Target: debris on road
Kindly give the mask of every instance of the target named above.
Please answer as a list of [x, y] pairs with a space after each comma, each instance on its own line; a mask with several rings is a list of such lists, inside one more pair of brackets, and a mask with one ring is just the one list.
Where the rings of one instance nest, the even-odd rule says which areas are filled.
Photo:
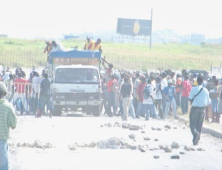
[[172, 150], [171, 146], [166, 146], [164, 149], [165, 152], [167, 153], [172, 152]]
[[178, 143], [174, 142], [171, 144], [171, 147], [174, 149], [178, 149], [180, 147]]
[[141, 128], [139, 126], [135, 125], [130, 125], [129, 128], [129, 130], [139, 130]]
[[196, 149], [191, 147], [191, 151], [196, 151], [194, 150]]
[[180, 159], [180, 156], [178, 155], [175, 155], [171, 156], [171, 159]]
[[76, 151], [76, 147], [72, 145], [70, 145], [68, 146], [70, 150], [75, 151]]
[[202, 148], [197, 148], [197, 151], [206, 151]]
[[163, 126], [167, 129], [171, 129], [171, 127], [172, 126], [168, 125]]
[[186, 146], [183, 148], [187, 151], [191, 151], [191, 147]]
[[164, 146], [160, 145], [159, 144], [159, 149], [164, 149]]
[[151, 127], [151, 129], [155, 131], [156, 129], [157, 128]]
[[153, 159], [159, 159], [161, 157], [157, 155], [152, 156], [155, 158]]
[[144, 141], [145, 140], [147, 141], [151, 139], [148, 137], [144, 137]]
[[147, 147], [146, 149], [144, 146], [140, 146], [139, 149], [141, 152], [146, 152]]
[[122, 126], [123, 129], [128, 129], [129, 128], [129, 124], [127, 123], [123, 123]]
[[134, 135], [133, 133], [129, 135], [130, 140], [131, 139], [135, 139], [135, 133]]

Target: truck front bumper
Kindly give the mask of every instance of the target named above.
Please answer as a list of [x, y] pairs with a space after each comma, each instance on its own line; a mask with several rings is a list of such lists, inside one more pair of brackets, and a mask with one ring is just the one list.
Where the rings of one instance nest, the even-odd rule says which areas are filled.
[[77, 93], [72, 94], [56, 93], [57, 94], [53, 94], [53, 104], [56, 105], [77, 106], [85, 106], [89, 105], [92, 106], [96, 106], [101, 104], [101, 94], [99, 93], [87, 93], [75, 94]]

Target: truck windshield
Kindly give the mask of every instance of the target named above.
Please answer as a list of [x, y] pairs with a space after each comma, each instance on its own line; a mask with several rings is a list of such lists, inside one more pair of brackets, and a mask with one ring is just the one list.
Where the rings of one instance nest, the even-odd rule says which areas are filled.
[[97, 69], [89, 68], [60, 68], [56, 70], [55, 81], [55, 83], [65, 83], [82, 84], [98, 84], [99, 82], [99, 76], [98, 71]]

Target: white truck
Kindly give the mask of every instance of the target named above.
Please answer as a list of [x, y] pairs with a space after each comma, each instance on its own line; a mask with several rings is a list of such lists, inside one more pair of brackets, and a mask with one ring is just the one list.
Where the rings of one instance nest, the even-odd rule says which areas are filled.
[[75, 51], [61, 52], [54, 52], [50, 53], [49, 59], [50, 65], [50, 69], [54, 75], [52, 86], [53, 94], [53, 102], [54, 108], [53, 115], [60, 116], [64, 108], [67, 111], [77, 111], [81, 110], [87, 114], [92, 114], [95, 116], [100, 116], [101, 109], [101, 84], [99, 68], [100, 64], [101, 54], [99, 51], [81, 51], [73, 50]]

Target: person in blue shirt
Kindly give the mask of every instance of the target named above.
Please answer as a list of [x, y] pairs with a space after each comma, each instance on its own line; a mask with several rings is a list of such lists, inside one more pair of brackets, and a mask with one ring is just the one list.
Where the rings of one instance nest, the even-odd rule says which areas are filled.
[[191, 102], [190, 121], [190, 127], [193, 137], [193, 144], [196, 145], [197, 145], [200, 139], [200, 136], [203, 123], [204, 119], [204, 113], [205, 107], [207, 107], [210, 103], [209, 93], [207, 89], [202, 85], [203, 83], [203, 77], [201, 76], [197, 78], [197, 80], [198, 86], [193, 87], [189, 95], [189, 99]]
[[170, 107], [172, 104], [174, 116], [176, 119], [177, 114], [176, 109], [176, 104], [175, 97], [176, 99], [175, 87], [173, 86], [172, 79], [169, 79], [168, 82], [168, 86], [164, 88], [163, 93], [165, 100], [164, 118], [165, 120], [169, 112]]

